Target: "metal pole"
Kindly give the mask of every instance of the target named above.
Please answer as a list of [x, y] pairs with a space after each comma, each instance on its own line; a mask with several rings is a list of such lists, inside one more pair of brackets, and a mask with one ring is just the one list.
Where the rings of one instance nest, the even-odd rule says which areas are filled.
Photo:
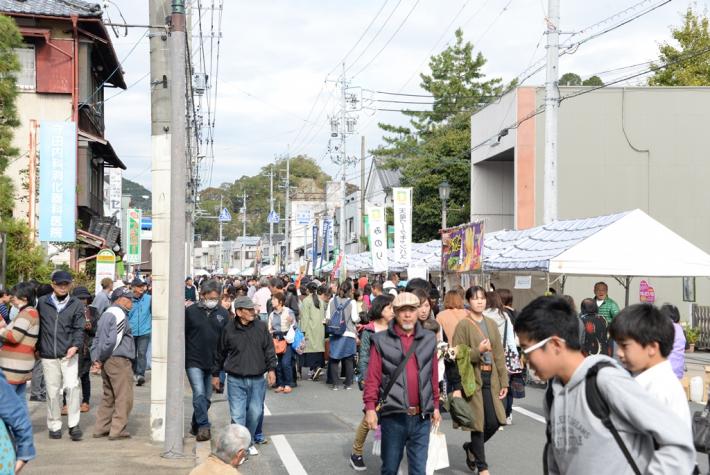
[[558, 133], [559, 90], [558, 86], [559, 38], [560, 10], [560, 0], [549, 0], [548, 5], [547, 30], [547, 60], [545, 108], [545, 149], [544, 172], [544, 206], [543, 223], [547, 224], [557, 220], [558, 216], [558, 201], [557, 184], [558, 178], [557, 167], [558, 151], [557, 147]]
[[243, 227], [242, 232], [241, 255], [241, 265], [243, 271], [245, 262], [245, 249], [246, 227], [247, 203], [247, 196], [245, 191], [243, 191], [243, 200], [242, 215]]
[[341, 149], [342, 156], [341, 161], [341, 205], [340, 214], [339, 241], [340, 255], [344, 256], [346, 239], [345, 234], [345, 216], [346, 194], [346, 163], [347, 159], [346, 150], [346, 134], [347, 130], [346, 117], [346, 89], [345, 62], [342, 66], [341, 89]]
[[[272, 219], [269, 219], [269, 264], [273, 266], [273, 238], [274, 224]], [[270, 215], [274, 210], [273, 184], [274, 167], [272, 163], [270, 173], [270, 190], [269, 209]]]
[[169, 300], [167, 382], [164, 457], [183, 457], [184, 397], [184, 301], [183, 296], [185, 257], [184, 247], [185, 243], [186, 175], [186, 128], [186, 28], [184, 0], [172, 0], [171, 32], [169, 42], [170, 51], [171, 113], [171, 130], [170, 223], [170, 243]]
[[[169, 288], [168, 281], [170, 265], [170, 189], [171, 167], [170, 156], [171, 134], [170, 93], [172, 82], [162, 80], [168, 77], [168, 36], [166, 31], [150, 35], [151, 102], [152, 217], [153, 221], [152, 256], [152, 323], [151, 400], [150, 418], [151, 436], [154, 441], [165, 441], [168, 332]], [[157, 0], [149, 2], [149, 21], [154, 24], [166, 24], [166, 12], [170, 12], [171, 0]], [[122, 236], [126, 236], [126, 211], [128, 207], [129, 197], [121, 196]]]
[[223, 222], [220, 216], [222, 212], [223, 208], [223, 198], [224, 197], [220, 196], [220, 204], [218, 213], [219, 231], [219, 248], [218, 263], [217, 267], [223, 271]]
[[445, 200], [442, 200], [442, 229], [446, 229], [447, 227], [447, 200], [443, 199]]
[[286, 253], [283, 265], [285, 269], [290, 260], [290, 218], [291, 214], [290, 205], [290, 148], [286, 156], [286, 168], [285, 209], [284, 213], [285, 229], [285, 247]]
[[360, 239], [360, 248], [361, 252], [366, 251], [366, 245], [362, 242], [365, 235], [365, 214], [366, 198], [365, 161], [366, 150], [365, 137], [361, 135], [361, 158], [360, 163], [361, 167], [360, 187], [361, 185], [360, 202], [360, 231], [359, 235]]

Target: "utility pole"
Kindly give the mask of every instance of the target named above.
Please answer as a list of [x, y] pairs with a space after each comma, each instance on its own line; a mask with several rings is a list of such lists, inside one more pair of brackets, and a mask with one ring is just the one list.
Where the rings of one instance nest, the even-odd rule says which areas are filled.
[[223, 197], [224, 196], [220, 195], [220, 203], [218, 211], [217, 211], [219, 227], [219, 248], [218, 265], [218, 269], [222, 269], [222, 272], [224, 272], [223, 261], [223, 221], [221, 218], [223, 207]]
[[187, 158], [186, 151], [186, 33], [185, 0], [172, 0], [171, 31], [169, 42], [170, 57], [171, 107], [171, 131], [170, 216], [170, 265], [168, 286], [169, 304], [166, 400], [164, 456], [169, 457], [183, 457], [184, 395], [184, 306], [183, 284], [185, 267], [186, 171]]
[[547, 33], [547, 54], [545, 110], [545, 149], [544, 172], [544, 209], [543, 220], [544, 224], [548, 224], [558, 219], [558, 175], [557, 171], [558, 151], [558, 116], [560, 101], [558, 84], [559, 74], [558, 70], [559, 50], [560, 0], [548, 0]]
[[[165, 441], [168, 334], [168, 311], [171, 300], [169, 283], [171, 226], [170, 217], [171, 149], [171, 110], [170, 105], [172, 82], [168, 80], [169, 74], [168, 31], [167, 30], [153, 30], [149, 35], [150, 46], [151, 114], [152, 215], [153, 221], [152, 254], [153, 267], [152, 272], [152, 331], [153, 339], [151, 368], [151, 403], [150, 418], [151, 436], [154, 441]], [[149, 25], [165, 25], [169, 22], [166, 13], [171, 11], [171, 0], [156, 0], [149, 2]]]
[[269, 264], [272, 265], [274, 264], [273, 255], [273, 237], [274, 225], [273, 220], [270, 218], [274, 211], [273, 183], [274, 173], [274, 167], [272, 163], [270, 173], [270, 187], [269, 210]]
[[365, 227], [366, 187], [365, 171], [366, 167], [365, 162], [366, 149], [365, 136], [361, 136], [361, 150], [360, 169], [361, 167], [360, 186], [361, 190], [360, 197], [360, 231], [359, 235], [360, 239], [360, 248], [361, 252], [366, 251], [366, 246], [363, 242], [363, 236], [365, 236]]
[[346, 188], [346, 173], [347, 165], [346, 144], [347, 122], [346, 109], [347, 105], [346, 98], [346, 90], [347, 86], [346, 77], [345, 63], [342, 64], [341, 91], [341, 155], [341, 204], [340, 215], [339, 238], [339, 249], [340, 255], [344, 258], [346, 237], [345, 232], [346, 227], [345, 222]]
[[286, 156], [286, 171], [285, 194], [285, 210], [284, 214], [285, 228], [285, 243], [286, 255], [283, 263], [284, 267], [288, 266], [290, 259], [290, 238], [289, 234], [290, 228], [290, 147]]
[[241, 267], [243, 271], [245, 262], [245, 249], [246, 227], [247, 205], [247, 197], [245, 189], [243, 192], [242, 221], [243, 228], [242, 231], [241, 256]]

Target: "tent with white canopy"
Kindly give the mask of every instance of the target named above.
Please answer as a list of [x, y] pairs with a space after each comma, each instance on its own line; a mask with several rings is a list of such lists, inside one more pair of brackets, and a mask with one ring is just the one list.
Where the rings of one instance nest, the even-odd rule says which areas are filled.
[[501, 231], [488, 234], [484, 237], [483, 263], [484, 271], [541, 271], [549, 274], [572, 275], [602, 275], [615, 276], [626, 289], [628, 303], [628, 289], [631, 278], [635, 276], [672, 277], [710, 276], [710, 255], [678, 235], [639, 209], [631, 211], [602, 217], [561, 221], [520, 231]]
[[[439, 272], [441, 267], [441, 240], [435, 240], [424, 243], [412, 243], [411, 265], [405, 263], [396, 261], [394, 249], [388, 249], [388, 270], [398, 272], [405, 271], [410, 266], [420, 266], [427, 267], [429, 272]], [[372, 265], [371, 252], [364, 252], [345, 256], [345, 264], [347, 273], [372, 272]], [[329, 272], [333, 270], [333, 263], [328, 263], [316, 271]]]

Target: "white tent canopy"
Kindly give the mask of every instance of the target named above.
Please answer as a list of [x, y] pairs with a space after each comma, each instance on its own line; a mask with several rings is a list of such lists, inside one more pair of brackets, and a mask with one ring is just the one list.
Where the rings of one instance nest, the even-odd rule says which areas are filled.
[[[412, 247], [411, 266], [424, 266], [431, 272], [439, 272], [441, 265], [441, 240], [434, 240], [424, 243], [413, 243]], [[371, 251], [350, 255], [346, 255], [345, 259], [346, 271], [349, 273], [368, 272], [372, 272], [372, 266]], [[397, 272], [405, 270], [410, 266], [404, 263], [396, 261], [394, 249], [388, 249], [388, 270]], [[333, 270], [333, 263], [328, 263], [316, 271], [329, 272]]]
[[628, 212], [595, 218], [561, 221], [521, 231], [500, 231], [484, 236], [484, 271], [541, 271], [555, 274], [574, 275], [642, 276], [657, 277], [710, 276], [710, 256], [639, 209]]

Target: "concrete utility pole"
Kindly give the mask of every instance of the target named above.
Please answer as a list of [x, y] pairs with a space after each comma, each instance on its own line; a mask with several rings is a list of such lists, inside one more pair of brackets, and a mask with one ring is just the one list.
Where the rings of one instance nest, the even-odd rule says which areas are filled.
[[346, 144], [347, 122], [346, 106], [347, 108], [346, 90], [347, 86], [346, 77], [345, 62], [342, 66], [341, 89], [341, 152], [342, 155], [341, 160], [341, 204], [340, 215], [339, 238], [339, 250], [341, 256], [344, 256], [346, 239], [345, 233], [346, 227], [345, 219], [346, 191], [346, 173], [347, 165]]
[[166, 403], [164, 457], [183, 457], [184, 399], [184, 322], [184, 295], [186, 194], [187, 157], [186, 152], [186, 33], [185, 0], [172, 0], [171, 31], [169, 42], [170, 58], [171, 106], [171, 155], [170, 200], [170, 265], [168, 288], [169, 304]]
[[289, 234], [290, 228], [290, 157], [290, 148], [286, 156], [286, 171], [285, 194], [285, 210], [284, 214], [285, 228], [285, 243], [286, 254], [283, 265], [284, 265], [284, 271], [290, 261], [290, 238]]
[[[273, 237], [274, 225], [273, 221], [270, 216], [269, 219], [269, 264], [272, 265], [274, 264], [273, 255], [274, 255], [273, 248]], [[271, 215], [274, 211], [273, 183], [274, 173], [274, 166], [272, 163], [270, 171], [270, 187], [269, 210], [269, 214]]]
[[[151, 403], [150, 418], [151, 436], [154, 441], [165, 441], [166, 409], [168, 321], [168, 307], [171, 301], [169, 284], [171, 224], [170, 217], [171, 151], [171, 125], [170, 92], [173, 85], [168, 79], [168, 30], [153, 30], [150, 34], [151, 123], [152, 195], [152, 214], [153, 222], [152, 255], [153, 266], [152, 271], [152, 341], [151, 380]], [[167, 23], [166, 13], [171, 11], [171, 0], [154, 0], [149, 3], [149, 25], [163, 25]], [[126, 213], [123, 205], [121, 213]]]
[[366, 170], [366, 151], [365, 136], [361, 136], [361, 150], [360, 169], [361, 167], [360, 186], [361, 190], [360, 195], [360, 231], [359, 235], [360, 239], [360, 248], [361, 252], [366, 251], [366, 244], [363, 243], [362, 237], [366, 235], [365, 227], [366, 187], [365, 168]]
[[545, 225], [558, 219], [558, 175], [557, 171], [558, 149], [558, 117], [560, 98], [558, 85], [559, 75], [558, 69], [559, 51], [560, 0], [548, 0], [547, 33], [547, 54], [545, 110], [545, 149], [544, 172], [544, 208], [543, 221]]
[[241, 255], [241, 267], [243, 271], [245, 262], [245, 249], [246, 227], [247, 205], [247, 196], [245, 191], [243, 191], [243, 195], [242, 218], [242, 223], [243, 227], [242, 232]]

